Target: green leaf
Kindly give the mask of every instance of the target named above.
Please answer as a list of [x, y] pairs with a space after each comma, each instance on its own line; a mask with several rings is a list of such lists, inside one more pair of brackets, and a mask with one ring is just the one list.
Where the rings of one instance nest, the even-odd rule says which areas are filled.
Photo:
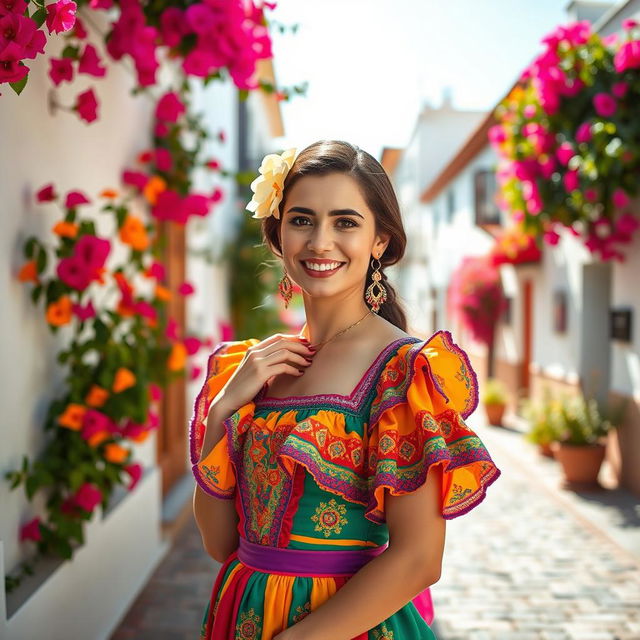
[[42, 285], [36, 285], [31, 292], [31, 298], [34, 304], [36, 304], [43, 290], [43, 289]]
[[38, 273], [42, 273], [46, 269], [47, 263], [47, 254], [44, 248], [40, 247], [37, 258], [36, 264]]
[[31, 19], [35, 21], [39, 28], [45, 21], [46, 19], [46, 10], [44, 7], [40, 7], [31, 15]]
[[34, 236], [30, 236], [27, 240], [24, 245], [24, 253], [25, 257], [29, 259], [33, 258], [34, 253], [35, 249], [39, 244], [38, 239]]
[[67, 45], [63, 50], [61, 56], [64, 58], [71, 58], [75, 60], [79, 58], [79, 47], [71, 45]]
[[[27, 84], [28, 77], [28, 73], [20, 80], [15, 82], [9, 83], [14, 92], [19, 95]], [[21, 63], [19, 64], [23, 66], [27, 66]]]

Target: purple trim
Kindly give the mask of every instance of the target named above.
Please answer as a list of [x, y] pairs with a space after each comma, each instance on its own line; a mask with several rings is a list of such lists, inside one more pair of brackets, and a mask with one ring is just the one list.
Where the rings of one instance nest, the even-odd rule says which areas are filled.
[[463, 508], [454, 512], [447, 512], [445, 507], [443, 514], [443, 518], [451, 520], [468, 512], [483, 501], [487, 496], [486, 489], [501, 476], [500, 468], [493, 466], [487, 475], [480, 478], [481, 486], [468, 499], [468, 504]]
[[262, 395], [266, 392], [266, 385], [259, 391], [255, 399], [256, 406], [273, 407], [288, 406], [292, 404], [302, 407], [317, 406], [318, 403], [330, 402], [352, 410], [358, 410], [369, 392], [372, 382], [377, 381], [376, 369], [386, 356], [397, 345], [419, 341], [417, 337], [407, 336], [396, 339], [386, 346], [369, 366], [349, 395], [337, 394], [317, 394], [302, 396], [286, 396], [281, 398]]
[[276, 547], [253, 543], [240, 535], [238, 551], [238, 560], [251, 568], [261, 571], [278, 574], [291, 574], [301, 577], [306, 575], [311, 577], [352, 575], [371, 560], [380, 554], [387, 548], [388, 543], [377, 547], [358, 550], [300, 550]]

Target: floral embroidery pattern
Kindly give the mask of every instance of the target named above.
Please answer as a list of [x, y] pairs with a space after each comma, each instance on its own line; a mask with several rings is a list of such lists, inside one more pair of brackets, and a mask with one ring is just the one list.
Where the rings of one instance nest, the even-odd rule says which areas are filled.
[[296, 613], [293, 617], [293, 622], [296, 623], [298, 622], [308, 615], [311, 611], [310, 603], [306, 602], [303, 606], [296, 606]]
[[240, 621], [236, 626], [236, 640], [258, 640], [261, 634], [261, 618], [252, 608], [247, 612], [242, 612], [239, 617]]
[[343, 516], [346, 514], [346, 506], [343, 504], [338, 504], [332, 497], [328, 503], [322, 502], [316, 508], [315, 513], [311, 516], [311, 520], [316, 523], [314, 531], [322, 532], [325, 537], [329, 537], [332, 533], [340, 534], [343, 528], [349, 521]]
[[218, 484], [218, 475], [220, 472], [220, 466], [215, 466], [211, 467], [202, 463], [201, 467], [205, 479], [213, 484]]
[[373, 631], [373, 638], [376, 640], [394, 640], [394, 635], [393, 631], [388, 630], [385, 623], [382, 623], [379, 630], [375, 629]]

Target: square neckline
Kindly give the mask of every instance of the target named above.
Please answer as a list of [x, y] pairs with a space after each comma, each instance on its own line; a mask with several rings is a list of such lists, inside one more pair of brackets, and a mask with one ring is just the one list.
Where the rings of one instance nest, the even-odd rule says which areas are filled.
[[366, 396], [367, 390], [367, 381], [375, 378], [371, 374], [385, 357], [397, 345], [401, 346], [405, 344], [423, 342], [420, 338], [412, 336], [402, 336], [387, 344], [378, 354], [362, 375], [351, 392], [347, 395], [343, 394], [327, 393], [304, 395], [290, 395], [282, 397], [268, 396], [263, 395], [268, 387], [265, 383], [254, 399], [255, 406], [274, 407], [287, 406], [293, 404], [304, 406], [308, 406], [312, 404], [317, 404], [319, 400], [324, 402], [331, 401], [349, 408], [356, 408], [362, 397]]

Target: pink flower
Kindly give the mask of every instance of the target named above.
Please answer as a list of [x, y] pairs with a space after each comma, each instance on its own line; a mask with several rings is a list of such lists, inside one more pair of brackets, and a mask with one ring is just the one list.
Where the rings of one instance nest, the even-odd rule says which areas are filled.
[[198, 380], [202, 372], [202, 368], [197, 366], [193, 366], [191, 369], [189, 379], [192, 380]]
[[109, 240], [90, 235], [83, 235], [76, 244], [74, 249], [75, 253], [88, 265], [93, 269], [97, 270], [102, 268], [110, 252], [111, 245]]
[[214, 159], [210, 159], [210, 160], [206, 162], [206, 165], [209, 169], [216, 170], [220, 168], [220, 163], [218, 160]]
[[3, 51], [10, 43], [14, 43], [23, 50], [23, 54], [20, 58], [35, 58], [38, 53], [43, 53], [46, 37], [43, 32], [37, 30], [37, 25], [31, 18], [11, 12], [5, 14], [5, 16], [0, 9], [0, 51]]
[[614, 56], [614, 62], [615, 70], [619, 73], [631, 68], [636, 68], [640, 67], [640, 40], [631, 40], [633, 41], [624, 42]]
[[72, 308], [74, 315], [82, 322], [96, 316], [96, 312], [91, 301], [89, 303], [83, 307], [83, 306], [73, 302]]
[[590, 122], [583, 122], [578, 128], [575, 135], [577, 143], [588, 143], [592, 139], [591, 124]]
[[82, 204], [89, 204], [90, 200], [80, 191], [71, 191], [66, 195], [65, 204], [65, 208], [74, 208]]
[[98, 102], [92, 88], [88, 89], [77, 96], [76, 104], [73, 108], [78, 111], [79, 116], [88, 123], [94, 121], [97, 117]]
[[164, 172], [168, 172], [171, 170], [173, 163], [171, 154], [168, 149], [161, 147], [156, 148], [154, 153], [155, 157], [155, 162], [157, 169]]
[[155, 114], [156, 119], [171, 122], [176, 122], [181, 115], [185, 112], [185, 107], [177, 93], [173, 92], [168, 92], [161, 97], [157, 104]]
[[556, 232], [551, 229], [544, 232], [543, 237], [544, 241], [550, 245], [557, 245], [560, 239], [560, 235]]
[[565, 172], [563, 179], [563, 183], [567, 192], [569, 192], [578, 189], [579, 183], [578, 172], [579, 171], [575, 170]]
[[570, 142], [565, 142], [558, 146], [556, 152], [556, 156], [559, 162], [564, 166], [568, 165], [570, 160], [575, 154], [573, 147]]
[[167, 320], [167, 325], [165, 330], [165, 334], [167, 338], [173, 342], [179, 340], [178, 329], [178, 325], [174, 318], [170, 317], [168, 321]]
[[55, 191], [53, 183], [49, 183], [40, 189], [36, 194], [36, 198], [38, 202], [45, 202], [52, 201], [57, 199], [58, 195]]
[[146, 185], [149, 179], [146, 173], [130, 170], [124, 170], [122, 174], [122, 181], [126, 184], [134, 186], [139, 189], [143, 189]]
[[525, 118], [530, 119], [534, 118], [537, 112], [537, 108], [536, 105], [532, 104], [528, 104], [524, 107], [523, 112]]
[[149, 383], [149, 391], [150, 397], [152, 401], [157, 402], [162, 399], [163, 393], [161, 387], [154, 383]]
[[170, 6], [163, 11], [160, 17], [160, 30], [165, 44], [170, 47], [174, 47], [179, 45], [183, 35], [188, 31], [183, 11], [179, 8]]
[[629, 84], [625, 82], [618, 82], [613, 84], [612, 89], [612, 93], [618, 98], [623, 98], [626, 94], [629, 87]]
[[22, 63], [24, 55], [24, 48], [14, 42], [10, 42], [0, 53], [0, 83], [11, 83], [20, 81], [29, 73], [29, 67]]
[[92, 272], [88, 265], [77, 255], [73, 255], [62, 258], [57, 265], [56, 270], [59, 279], [71, 288], [81, 291], [85, 290], [89, 285], [92, 279]]
[[542, 176], [546, 179], [550, 179], [552, 175], [556, 168], [556, 160], [551, 156], [544, 155], [540, 157], [539, 164], [539, 170]]
[[0, 15], [4, 15], [12, 13], [23, 15], [27, 7], [27, 3], [26, 0], [3, 0], [0, 4]]
[[173, 220], [184, 224], [187, 219], [187, 215], [183, 205], [182, 199], [178, 193], [171, 189], [166, 189], [160, 193], [154, 206], [151, 212], [154, 217], [159, 220]]
[[621, 24], [623, 29], [626, 30], [630, 30], [634, 28], [639, 24], [636, 20], [630, 19], [624, 19]]
[[182, 66], [185, 73], [198, 77], [206, 77], [211, 72], [220, 66], [216, 58], [209, 50], [203, 49], [194, 49], [184, 58]]
[[132, 491], [139, 481], [142, 475], [142, 466], [138, 463], [133, 463], [124, 467], [124, 471], [130, 476], [131, 480], [127, 487], [127, 491]]
[[591, 202], [595, 202], [598, 198], [598, 192], [596, 189], [592, 188], [587, 188], [584, 192], [585, 199]]
[[100, 411], [89, 408], [85, 413], [82, 426], [81, 435], [85, 440], [89, 440], [94, 435], [102, 431], [111, 431], [113, 423], [110, 417]]
[[193, 286], [190, 282], [185, 281], [180, 285], [178, 289], [178, 293], [181, 295], [186, 296], [193, 294], [195, 290]]
[[113, 5], [113, 0], [90, 0], [89, 4], [90, 8], [95, 10], [99, 9], [103, 9], [105, 10], [110, 9]]
[[201, 346], [199, 339], [195, 337], [188, 337], [184, 339], [183, 343], [186, 349], [188, 355], [193, 355], [197, 353]]
[[76, 19], [76, 15], [77, 4], [71, 0], [58, 0], [56, 3], [47, 5], [46, 10], [47, 11], [46, 22], [49, 33], [60, 33], [70, 30], [74, 25]]
[[601, 117], [609, 117], [615, 114], [617, 107], [617, 101], [610, 95], [602, 92], [595, 95], [593, 99], [593, 104], [596, 111]]
[[102, 495], [100, 490], [94, 483], [84, 483], [74, 495], [74, 503], [83, 509], [88, 512], [92, 512], [97, 505], [102, 501]]
[[522, 193], [526, 203], [528, 212], [532, 215], [537, 215], [542, 211], [543, 205], [542, 199], [536, 182], [527, 180], [522, 182]]
[[95, 47], [87, 43], [80, 58], [78, 68], [79, 73], [83, 73], [97, 77], [103, 77], [106, 73], [106, 68], [101, 65], [101, 61], [96, 51]]
[[208, 198], [206, 196], [199, 194], [190, 194], [183, 199], [183, 208], [186, 214], [190, 215], [205, 216], [208, 214], [209, 208]]
[[69, 58], [65, 58], [59, 59], [51, 58], [50, 63], [49, 76], [56, 87], [64, 81], [71, 82], [73, 79], [73, 69], [72, 60]]
[[40, 528], [40, 517], [36, 517], [31, 520], [23, 525], [20, 531], [20, 541], [24, 541], [29, 540], [37, 542], [42, 539]]
[[630, 213], [626, 212], [618, 217], [615, 224], [618, 232], [625, 234], [633, 234], [636, 229], [640, 226], [640, 221]]
[[148, 413], [148, 429], [150, 430], [157, 429], [160, 423], [159, 416], [157, 413], [150, 411]]
[[168, 135], [169, 131], [169, 127], [166, 123], [161, 121], [157, 121], [154, 128], [154, 135], [157, 137], [162, 138]]
[[223, 192], [221, 188], [217, 187], [216, 187], [212, 193], [211, 197], [210, 198], [212, 202], [216, 202], [220, 201], [223, 197]]
[[198, 34], [204, 34], [209, 32], [216, 27], [216, 23], [219, 19], [210, 7], [203, 3], [197, 3], [189, 6], [186, 11], [186, 21], [191, 30]]
[[86, 39], [88, 34], [85, 27], [80, 18], [76, 15], [76, 20], [72, 32], [68, 35], [71, 35], [80, 40]]
[[157, 310], [149, 302], [145, 301], [137, 301], [134, 306], [134, 311], [141, 316], [149, 319], [153, 320], [157, 319]]
[[165, 276], [165, 268], [163, 264], [159, 262], [154, 261], [150, 266], [148, 270], [148, 275], [160, 281], [164, 280]]
[[630, 200], [626, 192], [622, 188], [618, 188], [614, 190], [612, 197], [612, 201], [615, 207], [619, 209], [625, 207], [629, 204]]

